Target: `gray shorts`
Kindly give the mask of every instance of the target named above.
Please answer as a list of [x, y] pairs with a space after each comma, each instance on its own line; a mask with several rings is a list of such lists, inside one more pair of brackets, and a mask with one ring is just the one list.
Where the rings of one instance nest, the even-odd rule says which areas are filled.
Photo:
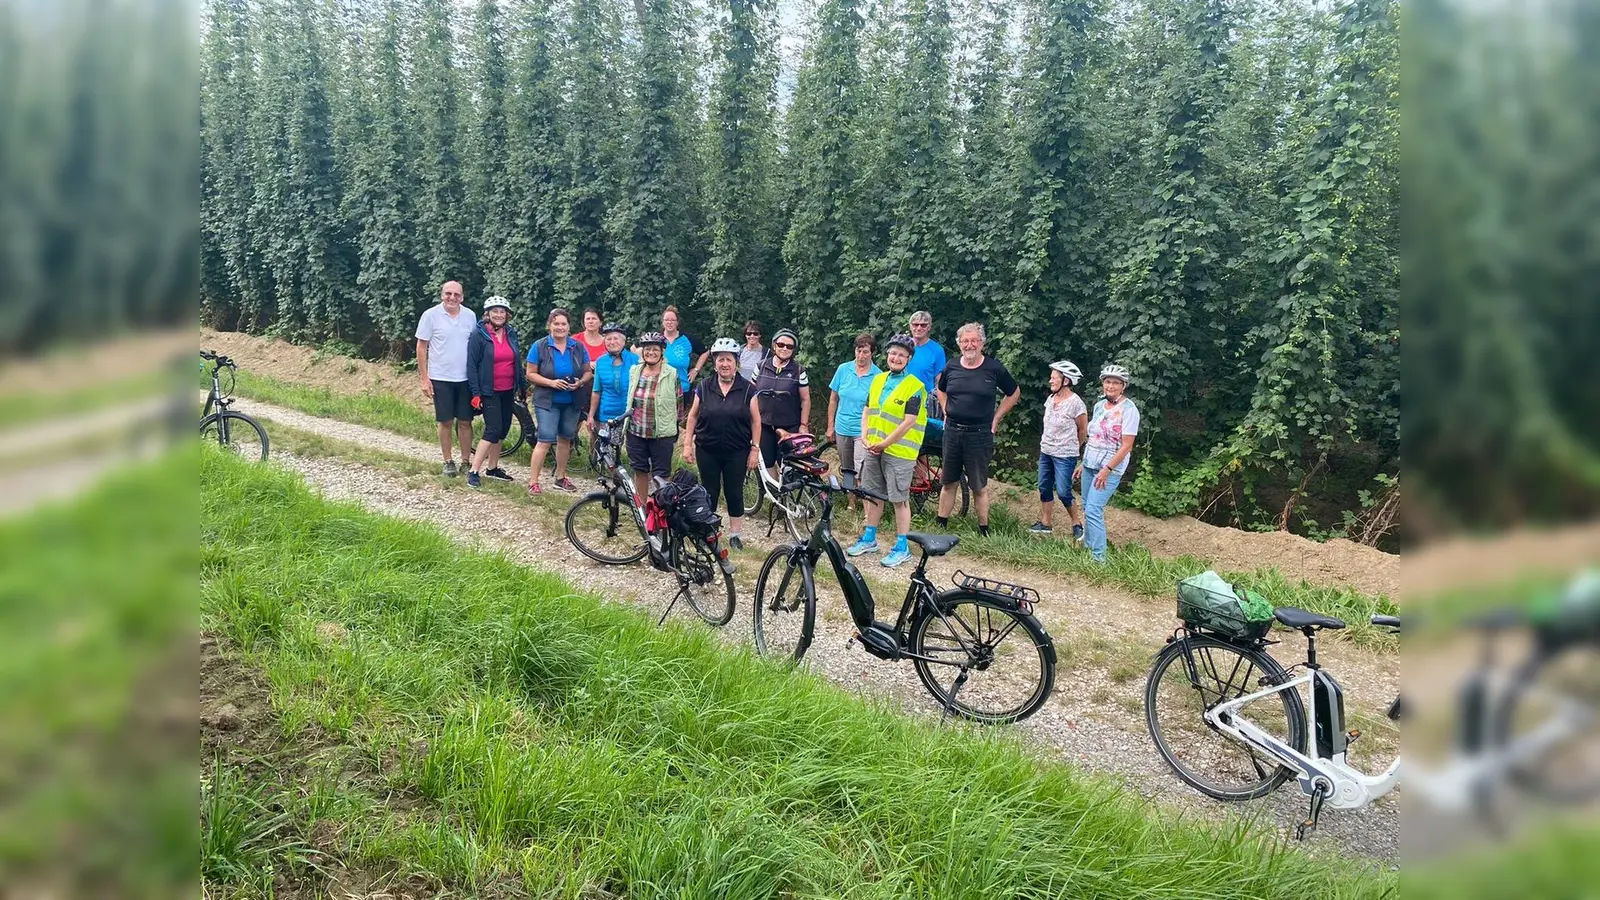
[[855, 473], [855, 476], [843, 476], [846, 480], [847, 485], [854, 485], [860, 483], [860, 475], [863, 471], [864, 457], [866, 453], [864, 436], [857, 436], [837, 435], [836, 444], [840, 459], [840, 469]]
[[904, 503], [909, 501], [911, 480], [916, 460], [899, 458], [884, 454], [874, 454], [863, 450], [862, 487], [886, 495], [892, 503]]

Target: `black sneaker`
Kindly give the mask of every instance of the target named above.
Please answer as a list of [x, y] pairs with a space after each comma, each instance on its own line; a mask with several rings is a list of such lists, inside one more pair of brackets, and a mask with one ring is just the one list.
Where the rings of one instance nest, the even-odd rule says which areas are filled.
[[1028, 532], [1035, 534], [1051, 534], [1053, 531], [1052, 527], [1036, 521], [1033, 525], [1029, 527]]
[[443, 463], [442, 474], [447, 477], [456, 477], [458, 474], [458, 469], [455, 460], [447, 460]]
[[497, 466], [482, 472], [484, 476], [504, 481], [511, 482], [516, 480], [511, 476], [502, 468]]
[[745, 548], [740, 536], [736, 534], [728, 536], [728, 546], [730, 550], [737, 551], [741, 551]]
[[481, 479], [479, 473], [469, 471], [467, 475], [467, 484], [473, 488], [479, 488], [481, 485]]
[[990, 534], [989, 530], [989, 526], [981, 523], [978, 527], [979, 534], [986, 537]]

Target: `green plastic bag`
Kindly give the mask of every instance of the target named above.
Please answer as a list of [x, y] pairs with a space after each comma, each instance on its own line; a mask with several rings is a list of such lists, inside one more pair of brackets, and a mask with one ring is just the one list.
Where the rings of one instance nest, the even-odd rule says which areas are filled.
[[1255, 640], [1265, 635], [1271, 626], [1274, 610], [1273, 605], [1260, 594], [1235, 587], [1213, 572], [1209, 570], [1178, 582], [1178, 616], [1190, 627], [1238, 639]]

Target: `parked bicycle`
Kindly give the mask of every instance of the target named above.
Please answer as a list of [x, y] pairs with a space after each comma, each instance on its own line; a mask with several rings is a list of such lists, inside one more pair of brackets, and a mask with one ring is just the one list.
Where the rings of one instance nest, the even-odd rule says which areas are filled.
[[[269, 439], [262, 425], [249, 415], [231, 409], [237, 364], [227, 357], [208, 351], [200, 351], [200, 359], [211, 362], [211, 387], [204, 406], [200, 427], [202, 439], [213, 440], [226, 449], [246, 459], [265, 460], [269, 452]], [[227, 388], [223, 388], [223, 372], [227, 374]]]
[[[937, 511], [942, 487], [942, 458], [943, 420], [929, 419], [921, 449], [913, 468], [910, 489], [910, 501], [913, 515], [924, 515], [931, 501], [933, 510]], [[957, 481], [959, 492], [959, 505], [953, 509], [953, 514], [964, 516], [969, 512], [971, 493], [965, 474]]]
[[[1291, 607], [1277, 607], [1271, 620], [1248, 620], [1237, 597], [1198, 598], [1180, 591], [1178, 614], [1185, 624], [1177, 629], [1155, 659], [1145, 690], [1146, 725], [1160, 755], [1183, 781], [1211, 797], [1234, 802], [1255, 799], [1274, 791], [1292, 776], [1309, 800], [1309, 817], [1296, 828], [1297, 840], [1316, 827], [1325, 804], [1341, 810], [1365, 807], [1393, 789], [1399, 781], [1399, 756], [1381, 773], [1369, 776], [1347, 763], [1347, 748], [1361, 733], [1346, 730], [1344, 695], [1339, 683], [1316, 660], [1316, 633], [1345, 627], [1343, 620]], [[1306, 662], [1284, 669], [1266, 650], [1272, 619], [1302, 633], [1308, 642]], [[1398, 633], [1401, 621], [1396, 616], [1372, 616], [1372, 624]], [[1301, 689], [1308, 686], [1313, 703], [1309, 729]], [[1400, 716], [1398, 697], [1388, 712], [1392, 720]]]
[[927, 559], [947, 554], [960, 543], [958, 536], [911, 533], [906, 537], [923, 552], [894, 624], [876, 621], [872, 591], [833, 535], [831, 525], [834, 495], [843, 493], [887, 503], [883, 495], [858, 487], [842, 487], [836, 477], [824, 481], [819, 470], [805, 473], [805, 485], [820, 497], [820, 512], [807, 540], [774, 549], [764, 562], [757, 579], [753, 615], [756, 647], [761, 655], [801, 660], [814, 639], [817, 610], [815, 567], [824, 554], [842, 590], [857, 630], [854, 638], [868, 653], [887, 661], [911, 660], [921, 682], [946, 711], [986, 724], [1012, 723], [1030, 716], [1044, 704], [1052, 691], [1057, 661], [1053, 642], [1032, 611], [1041, 597], [1033, 588], [956, 573], [955, 588], [939, 592], [926, 574]]
[[[1407, 764], [1407, 787], [1436, 809], [1452, 813], [1476, 813], [1482, 823], [1497, 831], [1503, 826], [1495, 800], [1507, 786], [1548, 804], [1569, 805], [1600, 801], [1600, 571], [1585, 572], [1555, 596], [1541, 598], [1528, 608], [1498, 608], [1470, 617], [1463, 625], [1479, 635], [1479, 659], [1456, 689], [1453, 705], [1454, 722], [1447, 757], [1440, 765]], [[1527, 648], [1509, 667], [1499, 663], [1499, 643], [1510, 635]]]
[[685, 498], [667, 498], [673, 483], [655, 477], [653, 494], [638, 503], [630, 473], [619, 457], [627, 421], [625, 417], [603, 423], [596, 431], [590, 462], [599, 474], [601, 488], [576, 500], [565, 516], [565, 533], [575, 548], [589, 558], [606, 565], [625, 565], [649, 557], [653, 567], [674, 574], [680, 587], [660, 619], [664, 621], [679, 598], [686, 598], [695, 612], [711, 625], [723, 626], [731, 619], [735, 605], [733, 567], [721, 542], [720, 519], [685, 508]]
[[[792, 457], [813, 455], [813, 448], [821, 452], [812, 435], [802, 433], [789, 436], [779, 442], [779, 459], [769, 461], [764, 451], [758, 450], [759, 466], [747, 473], [744, 491], [746, 517], [755, 517], [763, 508], [768, 510], [768, 533], [769, 537], [781, 517], [791, 540], [800, 541], [810, 532], [820, 508], [820, 500], [815, 491], [809, 488], [800, 470], [796, 469]], [[769, 389], [757, 392], [757, 396], [785, 396], [791, 392]]]

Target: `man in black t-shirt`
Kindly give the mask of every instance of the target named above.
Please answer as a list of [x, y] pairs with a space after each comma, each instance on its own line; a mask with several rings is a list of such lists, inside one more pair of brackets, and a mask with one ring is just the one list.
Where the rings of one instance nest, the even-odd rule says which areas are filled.
[[[989, 501], [987, 483], [994, 450], [994, 436], [1002, 419], [1020, 400], [1019, 386], [999, 360], [983, 356], [984, 332], [982, 325], [970, 323], [957, 330], [957, 343], [962, 354], [948, 363], [936, 382], [938, 397], [945, 414], [945, 426], [938, 524], [945, 527], [957, 496], [957, 484], [964, 473], [973, 494], [978, 516], [980, 534], [988, 535]], [[996, 405], [996, 392], [1004, 398]]]

